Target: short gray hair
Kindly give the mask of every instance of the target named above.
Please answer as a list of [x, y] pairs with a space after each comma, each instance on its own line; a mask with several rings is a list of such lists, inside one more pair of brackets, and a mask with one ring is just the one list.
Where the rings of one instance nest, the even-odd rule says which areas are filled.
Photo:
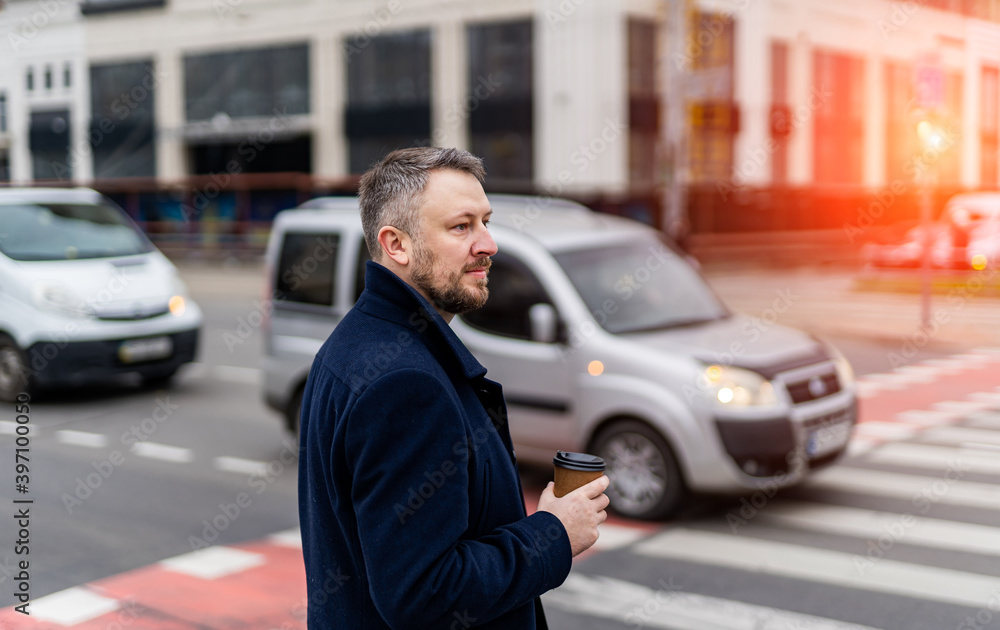
[[362, 222], [366, 243], [373, 261], [380, 261], [382, 254], [378, 239], [379, 230], [386, 225], [399, 229], [414, 237], [418, 235], [420, 228], [417, 210], [431, 171], [444, 169], [463, 172], [475, 176], [481, 184], [486, 177], [481, 158], [461, 149], [432, 147], [417, 147], [393, 151], [369, 169], [360, 180], [359, 201]]

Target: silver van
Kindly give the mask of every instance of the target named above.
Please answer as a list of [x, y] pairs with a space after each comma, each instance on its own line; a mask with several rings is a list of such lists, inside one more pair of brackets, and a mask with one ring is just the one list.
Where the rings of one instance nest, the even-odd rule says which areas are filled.
[[[832, 347], [803, 332], [731, 312], [713, 292], [692, 263], [657, 231], [634, 221], [594, 212], [570, 201], [551, 198], [491, 195], [491, 232], [499, 248], [490, 271], [490, 298], [484, 308], [455, 318], [451, 326], [506, 393], [512, 435], [520, 461], [550, 464], [556, 449], [592, 452], [605, 458], [613, 482], [608, 494], [617, 513], [636, 518], [661, 518], [679, 507], [686, 491], [720, 493], [775, 490], [801, 481], [809, 471], [830, 464], [845, 452], [857, 416], [856, 387], [849, 363]], [[273, 308], [268, 326], [263, 365], [266, 403], [284, 414], [289, 430], [296, 431], [304, 384], [315, 353], [363, 290], [364, 263], [369, 259], [355, 198], [321, 198], [276, 216], [266, 255]]]

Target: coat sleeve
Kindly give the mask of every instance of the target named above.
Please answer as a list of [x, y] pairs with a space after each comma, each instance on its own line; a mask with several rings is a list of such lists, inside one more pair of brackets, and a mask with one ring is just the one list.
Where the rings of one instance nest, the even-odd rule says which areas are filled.
[[475, 540], [462, 539], [469, 523], [468, 441], [459, 404], [452, 391], [430, 373], [412, 368], [388, 373], [369, 385], [349, 412], [346, 445], [352, 473], [352, 497], [372, 600], [391, 628], [445, 628], [456, 619], [473, 620], [476, 626], [524, 604], [564, 582], [573, 560], [568, 536], [561, 522], [549, 512], [538, 512]]

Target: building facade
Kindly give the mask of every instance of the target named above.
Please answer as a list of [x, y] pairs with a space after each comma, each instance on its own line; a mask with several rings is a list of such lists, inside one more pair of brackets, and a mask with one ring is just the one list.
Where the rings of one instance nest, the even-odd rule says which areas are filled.
[[[191, 212], [220, 219], [267, 220], [280, 207], [293, 204], [304, 177], [314, 189], [345, 187], [388, 149], [427, 144], [464, 147], [484, 157], [493, 190], [548, 192], [582, 198], [622, 200], [623, 212], [680, 232], [687, 217], [700, 230], [729, 229], [734, 221], [705, 220], [762, 192], [780, 200], [784, 191], [846, 191], [854, 197], [901, 182], [912, 189], [918, 168], [931, 162], [938, 185], [971, 188], [998, 186], [1000, 0], [435, 0], [9, 0], [0, 7], [0, 31], [11, 54], [0, 55], [0, 182], [74, 182], [139, 196], [130, 212], [143, 219], [190, 218]], [[925, 117], [945, 131], [930, 155], [913, 129]], [[231, 190], [264, 182], [279, 192], [264, 201], [250, 203]]]

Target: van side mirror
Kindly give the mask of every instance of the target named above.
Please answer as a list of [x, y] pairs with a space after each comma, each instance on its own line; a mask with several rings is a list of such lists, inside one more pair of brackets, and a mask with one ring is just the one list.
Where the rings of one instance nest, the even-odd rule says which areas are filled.
[[554, 343], [557, 339], [557, 334], [558, 322], [556, 312], [554, 308], [551, 304], [543, 303], [537, 303], [530, 307], [529, 312], [529, 316], [531, 339], [536, 342], [543, 343]]

